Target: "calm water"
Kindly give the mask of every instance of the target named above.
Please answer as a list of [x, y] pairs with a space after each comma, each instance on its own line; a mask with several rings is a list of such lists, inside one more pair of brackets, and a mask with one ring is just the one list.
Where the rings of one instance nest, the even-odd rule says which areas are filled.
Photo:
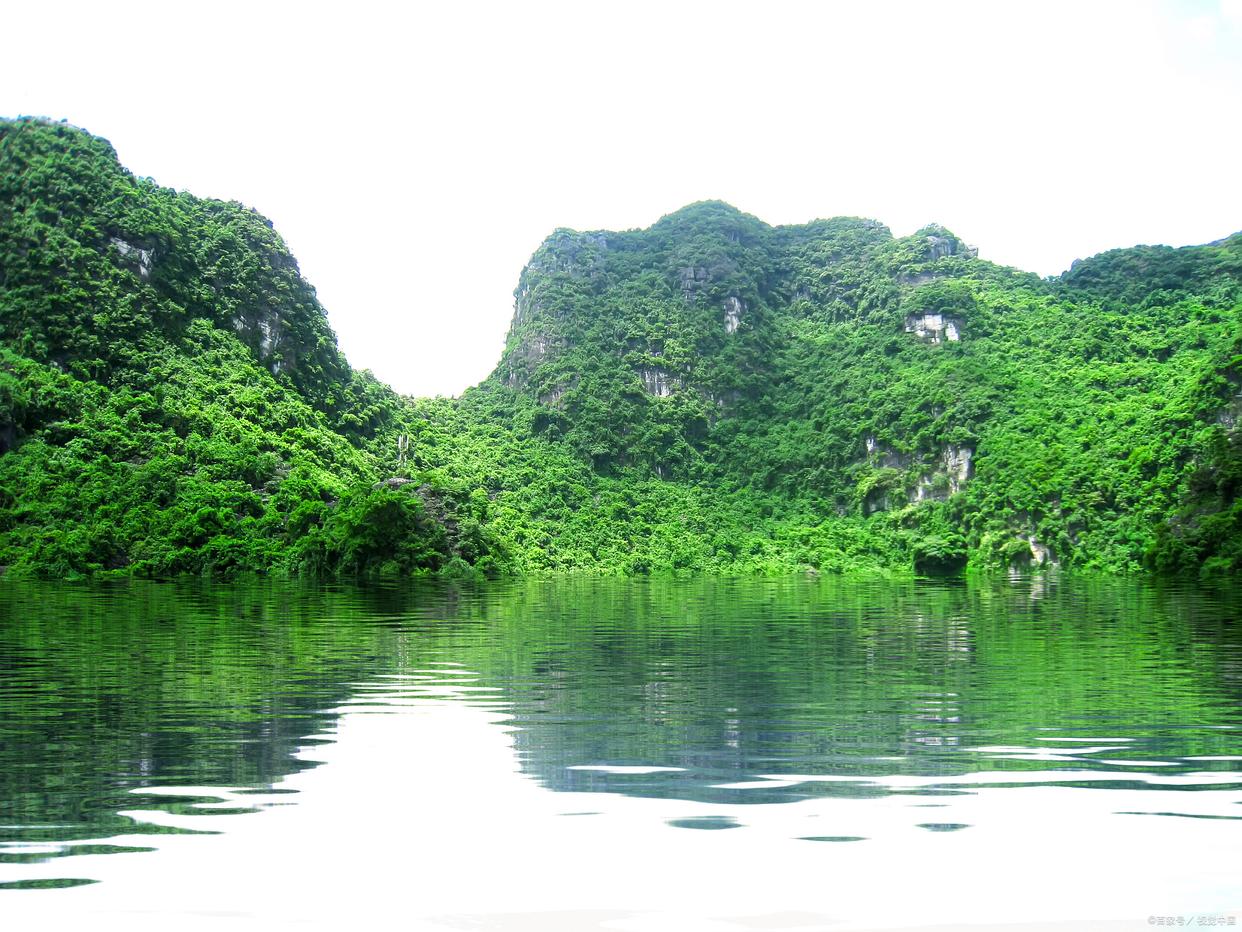
[[0, 585], [0, 925], [51, 929], [87, 921], [96, 929], [387, 927], [435, 930], [811, 930], [1076, 921], [1064, 928], [1145, 928], [1159, 924], [1242, 925], [1242, 591], [1059, 579], [949, 584], [820, 580], [655, 582], [567, 581], [487, 586], [416, 585], [375, 589], [174, 584]]

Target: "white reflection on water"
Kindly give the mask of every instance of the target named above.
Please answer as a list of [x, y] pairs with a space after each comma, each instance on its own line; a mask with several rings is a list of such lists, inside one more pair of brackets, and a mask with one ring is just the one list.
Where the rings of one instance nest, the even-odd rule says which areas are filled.
[[[553, 792], [522, 772], [506, 705], [463, 670], [440, 668], [358, 685], [325, 744], [308, 745], [299, 755], [324, 765], [292, 775], [267, 794], [187, 786], [158, 792], [219, 797], [190, 815], [139, 809], [127, 813], [138, 820], [220, 834], [120, 836], [107, 843], [157, 846], [154, 853], [73, 857], [72, 874], [104, 882], [60, 891], [6, 891], [0, 904], [6, 927], [122, 929], [342, 929], [723, 932], [842, 930], [969, 924], [992, 929], [1009, 922], [1068, 929], [1144, 929], [1155, 916], [1242, 915], [1242, 797], [1236, 774], [1212, 772], [1155, 776], [1105, 770], [999, 771], [946, 776], [843, 777], [781, 774], [728, 785], [740, 789], [840, 780], [883, 786], [887, 795], [818, 797], [792, 802], [733, 805], [604, 793]], [[1152, 789], [1087, 789], [1056, 784], [1123, 777]], [[66, 876], [65, 863], [21, 865], [20, 879]], [[583, 760], [576, 767], [637, 774], [678, 768], [614, 767]], [[1036, 759], [1047, 750], [998, 746], [996, 755]], [[1114, 751], [1121, 737], [1074, 749], [1075, 755]], [[955, 787], [959, 794], [928, 796], [927, 787]], [[1205, 787], [1191, 792], [1169, 792], [1168, 787]]]

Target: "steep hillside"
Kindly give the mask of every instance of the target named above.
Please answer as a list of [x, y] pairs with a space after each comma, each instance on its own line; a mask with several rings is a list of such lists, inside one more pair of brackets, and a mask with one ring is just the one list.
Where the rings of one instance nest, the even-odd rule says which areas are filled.
[[564, 441], [604, 475], [647, 471], [665, 479], [761, 493], [778, 509], [793, 500], [844, 522], [865, 519], [869, 536], [907, 539], [909, 555], [928, 569], [1051, 563], [1121, 570], [1237, 564], [1237, 410], [1242, 235], [1204, 247], [1123, 249], [1080, 264], [1060, 279], [1046, 280], [985, 262], [950, 232], [935, 225], [900, 239], [872, 220], [838, 219], [776, 229], [721, 203], [685, 207], [644, 231], [552, 235], [522, 274], [508, 347], [491, 383], [534, 402], [532, 430]]
[[404, 403], [367, 373], [352, 372], [340, 354], [322, 308], [271, 224], [249, 209], [174, 192], [124, 171], [108, 143], [62, 123], [0, 120], [0, 564], [18, 573], [69, 576], [111, 571], [164, 575], [185, 572], [227, 574], [251, 569], [313, 572], [435, 569], [460, 556], [454, 520], [460, 495], [423, 476], [406, 495], [373, 483], [392, 474], [378, 439], [399, 430], [409, 415]]
[[635, 232], [554, 232], [521, 273], [508, 343], [494, 375], [458, 401], [404, 399], [342, 359], [322, 308], [271, 224], [249, 209], [174, 192], [124, 171], [108, 143], [62, 123], [0, 120], [0, 564], [13, 574], [342, 573], [947, 571], [1051, 566], [1214, 574], [1242, 567], [1240, 409], [1242, 381], [1242, 236], [1188, 249], [1140, 247], [1103, 254], [1050, 281], [989, 263], [938, 225], [898, 239], [876, 221], [843, 218], [775, 228], [718, 201], [692, 205]]

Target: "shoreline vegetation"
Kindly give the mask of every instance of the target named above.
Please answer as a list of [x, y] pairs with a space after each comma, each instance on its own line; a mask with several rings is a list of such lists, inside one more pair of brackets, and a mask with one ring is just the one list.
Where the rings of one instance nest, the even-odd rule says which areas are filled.
[[458, 399], [407, 399], [344, 359], [313, 290], [270, 222], [244, 205], [195, 198], [125, 171], [108, 142], [62, 122], [0, 119], [0, 566], [8, 577], [458, 576], [851, 574], [894, 576], [1059, 571], [1227, 578], [1242, 568], [1242, 233], [1195, 247], [1139, 246], [1102, 253], [1051, 279], [996, 265], [936, 224], [899, 239], [879, 222], [846, 217], [776, 228], [720, 202], [693, 203], [641, 231], [552, 233], [520, 274], [508, 342], [494, 374]]

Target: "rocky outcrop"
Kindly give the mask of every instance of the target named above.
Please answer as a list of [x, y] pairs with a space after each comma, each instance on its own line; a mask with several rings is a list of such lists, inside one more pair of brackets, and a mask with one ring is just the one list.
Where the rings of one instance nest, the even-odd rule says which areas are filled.
[[944, 500], [960, 491], [973, 475], [973, 448], [951, 444], [946, 446], [942, 452], [939, 469], [921, 475], [913, 489], [908, 494], [908, 500], [913, 503], [929, 500]]
[[954, 254], [956, 247], [956, 243], [952, 238], [930, 235], [926, 237], [927, 248], [926, 257], [927, 261], [935, 261], [941, 258]]
[[688, 304], [693, 304], [699, 291], [709, 283], [709, 273], [705, 267], [697, 266], [689, 266], [680, 269], [678, 274], [683, 300]]
[[515, 296], [514, 313], [509, 332], [510, 349], [506, 351], [500, 367], [506, 385], [516, 389], [525, 385], [539, 365], [548, 359], [558, 347], [558, 341], [551, 335], [556, 325], [548, 317], [541, 301], [538, 277], [531, 274], [536, 265], [533, 261], [523, 272]]
[[498, 368], [506, 386], [513, 388], [525, 387], [539, 366], [566, 348], [564, 335], [565, 319], [572, 314], [571, 305], [555, 299], [559, 286], [556, 281], [565, 277], [593, 282], [604, 274], [609, 246], [607, 234], [601, 233], [580, 233], [568, 230], [558, 230], [539, 248], [521, 274], [515, 296], [514, 311], [508, 336], [509, 345]]
[[925, 245], [925, 261], [932, 262], [950, 256], [962, 256], [968, 258], [977, 258], [978, 252], [977, 247], [967, 246], [947, 230], [936, 225], [924, 229], [928, 232], [924, 239]]
[[602, 272], [605, 260], [604, 254], [608, 248], [608, 240], [605, 232], [584, 233], [563, 229], [553, 233], [531, 259], [526, 272], [561, 273], [583, 278], [593, 278]]
[[1242, 392], [1233, 397], [1229, 403], [1217, 414], [1216, 423], [1231, 433], [1237, 430], [1242, 420]]
[[744, 398], [743, 392], [737, 389], [730, 389], [722, 391], [711, 391], [699, 389], [704, 400], [720, 408], [725, 408], [736, 405]]
[[154, 249], [145, 249], [118, 237], [114, 236], [110, 238], [110, 242], [122, 258], [132, 263], [136, 266], [139, 276], [144, 280], [149, 278], [155, 257]]
[[905, 332], [914, 334], [920, 339], [933, 344], [939, 344], [943, 342], [956, 342], [961, 339], [962, 323], [960, 319], [937, 313], [924, 313], [907, 316], [904, 323]]
[[973, 476], [973, 447], [960, 444], [947, 444], [941, 451], [938, 462], [930, 468], [926, 467], [910, 485], [916, 456], [897, 451], [870, 435], [864, 438], [867, 463], [872, 470], [870, 482], [874, 483], [881, 471], [888, 471], [888, 478], [874, 485], [867, 493], [863, 501], [863, 512], [867, 514], [926, 501], [943, 501], [961, 491]]
[[863, 503], [863, 515], [868, 516], [883, 511], [888, 511], [900, 505], [900, 501], [893, 493], [892, 489], [875, 489], [867, 493]]
[[577, 385], [578, 379], [575, 377], [566, 381], [557, 383], [547, 390], [541, 393], [538, 397], [539, 403], [552, 407], [561, 407], [563, 402], [564, 396]]
[[945, 472], [949, 479], [952, 493], [957, 493], [973, 475], [973, 461], [974, 449], [968, 446], [950, 444], [945, 447], [942, 456]]
[[243, 341], [252, 347], [261, 363], [266, 366], [273, 375], [279, 375], [286, 367], [286, 363], [279, 352], [283, 347], [284, 339], [284, 326], [279, 314], [272, 308], [258, 308], [239, 313], [233, 317], [231, 322], [235, 331]]
[[532, 288], [525, 280], [525, 274], [515, 295], [514, 314], [511, 324], [511, 331], [523, 325], [539, 308], [532, 294]]
[[739, 265], [735, 259], [727, 256], [716, 256], [712, 258], [693, 261], [688, 264], [675, 266], [675, 277], [671, 283], [680, 290], [684, 303], [693, 306], [701, 297], [721, 297], [720, 293], [712, 294], [712, 288], [736, 275], [739, 271]]
[[391, 477], [380, 481], [373, 484], [372, 488], [376, 490], [387, 488], [391, 490], [397, 490], [414, 482], [415, 480], [409, 478], [399, 477]]
[[672, 395], [674, 391], [683, 387], [683, 381], [678, 377], [662, 369], [654, 367], [644, 367], [638, 372], [647, 393], [660, 397], [667, 397]]
[[1037, 568], [1055, 568], [1059, 566], [1059, 561], [1051, 546], [1038, 536], [1039, 517], [1025, 510], [1020, 510], [1010, 516], [1008, 528], [1002, 531], [985, 534], [980, 546], [982, 551], [990, 555], [990, 559], [1014, 572], [1020, 572]]
[[1049, 566], [1056, 565], [1051, 549], [1042, 543], [1033, 535], [1019, 535], [1020, 539], [1024, 540], [1030, 548], [1031, 552], [1031, 561], [1032, 565], [1041, 566]]
[[1033, 568], [1051, 568], [1059, 566], [1050, 548], [1036, 538], [1035, 533], [1024, 533], [1020, 532], [1015, 535], [1015, 540], [1010, 548], [1009, 565], [1011, 569], [1017, 570]]
[[525, 386], [539, 364], [547, 358], [551, 350], [551, 342], [540, 333], [526, 335], [506, 356], [503, 364], [504, 382], [509, 388], [519, 388]]
[[907, 468], [911, 462], [911, 456], [896, 451], [873, 436], [868, 435], [864, 441], [868, 462], [873, 466], [880, 468], [903, 469]]

